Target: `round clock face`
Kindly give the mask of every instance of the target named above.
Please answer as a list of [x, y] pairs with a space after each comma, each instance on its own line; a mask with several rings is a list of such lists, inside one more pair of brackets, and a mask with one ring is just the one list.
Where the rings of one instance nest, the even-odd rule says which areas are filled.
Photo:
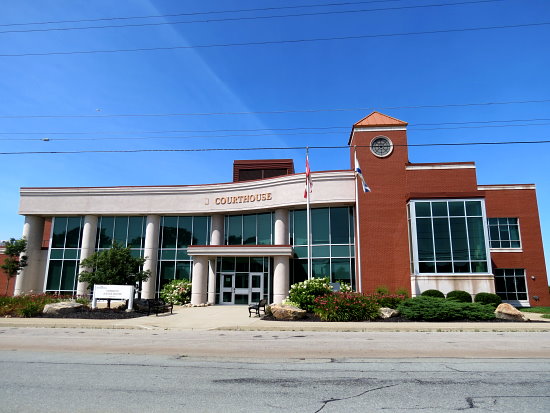
[[382, 136], [380, 136], [373, 139], [371, 143], [371, 150], [373, 154], [379, 157], [386, 157], [391, 153], [393, 149], [393, 145], [389, 138]]

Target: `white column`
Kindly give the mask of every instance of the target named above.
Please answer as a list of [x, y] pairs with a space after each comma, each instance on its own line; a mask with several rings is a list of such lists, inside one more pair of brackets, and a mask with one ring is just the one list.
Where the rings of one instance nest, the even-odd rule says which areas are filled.
[[[211, 216], [211, 224], [210, 245], [223, 245], [224, 241], [224, 216], [221, 214], [215, 214]], [[216, 263], [217, 257], [210, 257], [208, 261], [208, 303], [212, 305], [215, 304], [216, 296]]]
[[274, 261], [273, 300], [275, 304], [279, 304], [288, 296], [289, 290], [289, 257], [285, 256], [274, 256]]
[[220, 214], [215, 214], [211, 216], [211, 228], [210, 245], [223, 245], [224, 239], [224, 216]]
[[[285, 256], [274, 256], [273, 289], [273, 299], [275, 304], [279, 304], [288, 296], [289, 290], [289, 257]], [[275, 212], [275, 222], [274, 245], [289, 245], [288, 210], [284, 209], [277, 209]]]
[[208, 261], [207, 257], [203, 256], [194, 256], [193, 259], [192, 287], [191, 298], [191, 305], [198, 305], [203, 304], [207, 302], [207, 285], [208, 265]]
[[216, 293], [216, 258], [210, 258], [208, 261], [208, 298], [207, 302], [211, 305], [215, 305]]
[[36, 216], [26, 216], [22, 236], [27, 242], [26, 253], [28, 265], [17, 275], [14, 288], [14, 295], [17, 296], [32, 291], [39, 292], [43, 292], [43, 286], [38, 285], [43, 276], [39, 271], [44, 270], [41, 257], [41, 248], [44, 229], [44, 218]]
[[[81, 248], [80, 258], [80, 262], [85, 259], [92, 255], [95, 251], [95, 244], [97, 231], [97, 227], [98, 217], [93, 215], [85, 215], [84, 220]], [[88, 292], [88, 283], [79, 281], [77, 285], [77, 296], [86, 296]], [[81, 267], [79, 273], [83, 270]]]
[[288, 245], [289, 243], [288, 215], [288, 209], [276, 209], [275, 212], [275, 216], [274, 245]]
[[156, 292], [157, 268], [159, 235], [160, 229], [160, 216], [156, 215], [148, 215], [146, 222], [146, 230], [145, 239], [144, 256], [146, 260], [144, 264], [144, 270], [150, 270], [150, 275], [147, 281], [143, 282], [142, 287], [142, 299], [151, 299], [155, 298]]

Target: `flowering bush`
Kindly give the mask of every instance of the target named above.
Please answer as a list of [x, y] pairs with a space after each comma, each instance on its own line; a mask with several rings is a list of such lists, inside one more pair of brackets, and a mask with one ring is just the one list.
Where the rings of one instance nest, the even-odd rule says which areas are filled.
[[314, 303], [314, 313], [320, 317], [324, 321], [360, 321], [376, 319], [379, 315], [379, 305], [371, 297], [363, 295], [359, 293], [343, 292], [335, 292], [324, 296], [315, 298]]
[[315, 298], [329, 294], [332, 292], [332, 287], [329, 283], [329, 278], [313, 278], [313, 279], [293, 284], [290, 289], [288, 300], [297, 304], [300, 308], [309, 312], [313, 312], [314, 308], [314, 302]]
[[160, 293], [160, 297], [165, 301], [172, 304], [179, 305], [188, 304], [191, 300], [191, 289], [192, 283], [186, 280], [174, 280], [164, 286]]
[[63, 301], [71, 300], [74, 297], [66, 295], [46, 294], [30, 294], [28, 295], [22, 295], [14, 297], [0, 297], [0, 316], [5, 317], [5, 316], [18, 317], [34, 317], [42, 313], [44, 306], [47, 304]]
[[405, 295], [393, 294], [380, 294], [376, 293], [368, 296], [377, 303], [381, 307], [396, 309], [399, 304], [409, 297]]

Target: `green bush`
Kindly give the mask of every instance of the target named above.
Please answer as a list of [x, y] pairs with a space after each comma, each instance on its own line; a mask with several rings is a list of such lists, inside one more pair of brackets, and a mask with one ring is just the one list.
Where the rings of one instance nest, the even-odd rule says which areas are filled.
[[382, 285], [377, 287], [376, 286], [374, 293], [378, 295], [389, 295], [390, 293], [389, 287]]
[[501, 305], [502, 300], [498, 295], [491, 293], [483, 292], [479, 292], [481, 293], [476, 294], [474, 298], [474, 302], [482, 304], [488, 304], [492, 305], [496, 308], [500, 303]]
[[368, 297], [373, 300], [381, 307], [396, 309], [401, 302], [402, 302], [409, 297], [404, 295], [390, 294], [385, 295], [381, 294], [373, 294]]
[[18, 310], [18, 313], [23, 317], [35, 317], [41, 314], [43, 310], [44, 306], [45, 305], [40, 303], [34, 302], [27, 302], [23, 307]]
[[379, 307], [377, 303], [369, 297], [358, 293], [348, 293], [336, 292], [315, 298], [314, 303], [314, 313], [320, 317], [324, 321], [339, 322], [373, 320], [379, 316]]
[[455, 290], [448, 293], [447, 294], [447, 299], [451, 299], [459, 302], [470, 303], [472, 302], [472, 297], [468, 292], [460, 290]]
[[300, 308], [309, 312], [313, 312], [314, 310], [315, 298], [327, 295], [332, 292], [332, 287], [330, 286], [328, 278], [313, 278], [313, 279], [294, 284], [290, 288], [288, 300], [297, 304]]
[[441, 291], [433, 289], [428, 289], [430, 290], [426, 290], [420, 294], [422, 295], [420, 296], [426, 297], [445, 298], [445, 296]]
[[493, 306], [476, 303], [464, 303], [452, 300], [446, 300], [442, 298], [421, 296], [406, 300], [398, 306], [398, 311], [405, 317], [411, 320], [436, 321], [471, 320], [489, 320], [495, 318]]
[[396, 289], [395, 294], [399, 296], [402, 296], [406, 298], [409, 298], [409, 290], [408, 290], [405, 288], [401, 287], [401, 288]]
[[192, 283], [186, 280], [174, 280], [164, 286], [160, 292], [160, 296], [165, 302], [170, 303], [176, 305], [183, 305], [189, 303], [191, 300], [191, 291]]

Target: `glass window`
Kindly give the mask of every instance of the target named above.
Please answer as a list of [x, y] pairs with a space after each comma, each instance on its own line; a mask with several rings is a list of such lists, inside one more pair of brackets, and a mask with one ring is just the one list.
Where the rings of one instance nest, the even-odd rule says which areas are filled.
[[261, 214], [257, 214], [257, 245], [269, 245], [273, 244], [272, 237], [273, 230], [272, 213], [265, 213]]
[[193, 219], [193, 245], [208, 245], [209, 239], [209, 232], [210, 228], [209, 221], [209, 217], [203, 216], [194, 216]]
[[346, 208], [330, 208], [330, 220], [331, 244], [350, 244], [350, 228], [348, 220], [349, 218], [349, 208], [345, 207]]
[[[449, 201], [436, 200], [438, 201], [410, 201], [414, 208], [409, 208], [410, 217], [410, 234], [416, 240], [412, 244], [413, 257], [412, 268], [419, 273], [487, 273], [489, 266], [483, 218], [483, 200]], [[428, 215], [431, 210], [432, 216]]]
[[176, 248], [178, 227], [177, 228], [178, 217], [163, 217], [163, 223], [161, 229], [162, 237], [161, 248]]
[[257, 245], [256, 236], [256, 215], [243, 215], [243, 245]]
[[329, 244], [329, 208], [318, 208], [316, 209], [311, 209], [311, 222], [312, 240], [312, 244]]
[[227, 245], [242, 245], [242, 215], [233, 215], [227, 217], [226, 233]]
[[113, 240], [114, 226], [114, 217], [109, 217], [105, 216], [100, 218], [99, 223], [99, 232], [98, 230], [99, 237], [99, 241], [98, 248], [102, 249], [103, 248], [111, 248]]
[[518, 218], [489, 218], [488, 220], [490, 241], [491, 248], [521, 248], [519, 225]]
[[128, 217], [117, 216], [115, 218], [114, 241], [115, 242], [122, 245], [126, 247], [128, 231]]
[[506, 301], [524, 301], [528, 300], [526, 284], [525, 269], [495, 269], [495, 286], [496, 294]]
[[51, 248], [64, 248], [65, 242], [65, 238], [67, 223], [67, 217], [55, 217], [54, 220], [52, 236], [52, 243]]
[[293, 236], [294, 234], [293, 241], [294, 239], [293, 245], [307, 245], [308, 242], [307, 237], [307, 214], [306, 210], [298, 210], [296, 211], [292, 211], [293, 218]]
[[68, 248], [80, 248], [80, 241], [82, 229], [81, 217], [69, 217], [67, 220], [66, 238], [65, 247]]
[[[179, 216], [178, 219], [178, 229], [177, 244], [177, 248], [187, 248], [192, 243], [193, 225], [193, 216]], [[200, 225], [197, 226], [200, 227]]]
[[144, 248], [145, 228], [144, 229], [145, 221], [145, 217], [133, 216], [128, 218], [128, 229], [127, 246], [131, 248], [138, 248], [136, 249]]

